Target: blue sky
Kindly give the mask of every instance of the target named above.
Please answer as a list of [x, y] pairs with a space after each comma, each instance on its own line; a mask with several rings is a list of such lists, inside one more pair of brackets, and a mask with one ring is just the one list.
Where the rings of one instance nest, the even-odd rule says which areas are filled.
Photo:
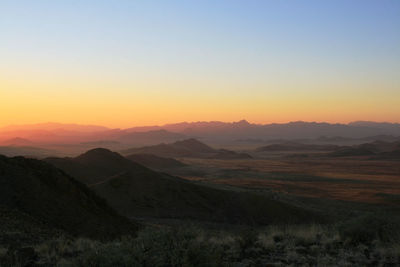
[[[375, 110], [389, 102], [386, 113], [391, 121], [397, 115], [393, 98], [400, 98], [400, 1], [393, 0], [367, 1], [183, 1], [0, 1], [0, 30], [1, 34], [0, 55], [0, 81], [4, 84], [0, 92], [20, 90], [22, 97], [33, 93], [46, 94], [55, 89], [63, 95], [84, 90], [98, 90], [102, 97], [110, 97], [115, 101], [123, 101], [116, 96], [131, 97], [138, 95], [144, 99], [155, 96], [160, 101], [170, 95], [181, 97], [181, 101], [207, 100], [213, 98], [226, 99], [227, 105], [221, 112], [221, 117], [235, 110], [233, 106], [243, 98], [249, 106], [253, 95], [260, 108], [247, 114], [244, 108], [237, 116], [262, 120], [263, 113], [259, 99], [265, 98], [265, 105], [285, 100], [292, 101], [291, 96], [299, 97], [300, 105], [307, 106], [311, 101], [327, 101], [326, 94], [338, 101], [348, 98], [361, 110], [368, 109], [362, 102], [370, 102]], [[193, 117], [208, 119], [207, 115], [200, 112]], [[371, 114], [358, 113], [353, 116], [367, 117]], [[30, 85], [21, 85], [20, 79], [25, 79]], [[382, 102], [374, 102], [378, 97], [382, 97]]]

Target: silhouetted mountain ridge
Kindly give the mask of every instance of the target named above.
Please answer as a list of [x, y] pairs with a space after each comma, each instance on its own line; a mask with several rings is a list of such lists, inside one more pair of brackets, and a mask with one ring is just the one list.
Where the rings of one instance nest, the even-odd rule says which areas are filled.
[[[396, 123], [373, 123], [355, 122], [347, 124], [335, 123], [335, 124], [323, 122], [310, 122], [298, 121], [286, 123], [258, 124], [254, 124], [243, 120], [242, 121], [229, 123], [216, 121], [204, 122], [185, 122], [173, 124], [168, 124], [161, 126], [152, 126], [152, 130], [159, 129], [163, 129], [179, 133], [183, 133], [187, 135], [200, 137], [211, 140], [241, 139], [245, 138], [256, 139], [262, 138], [263, 139], [286, 138], [292, 139], [299, 138], [317, 138], [321, 136], [339, 136], [347, 138], [360, 138], [377, 135], [391, 135], [400, 136], [400, 124]], [[136, 128], [130, 128], [132, 132]]]
[[251, 156], [247, 154], [243, 153], [239, 153], [232, 151], [224, 149], [217, 150], [195, 139], [191, 138], [192, 139], [188, 139], [169, 144], [160, 144], [152, 146], [147, 146], [139, 148], [134, 148], [122, 151], [123, 154], [153, 154], [158, 156], [175, 158], [173, 157], [185, 157], [208, 158], [233, 159], [247, 158], [251, 158]]
[[103, 179], [116, 174], [121, 170], [129, 170], [140, 173], [149, 171], [147, 168], [128, 159], [115, 152], [102, 148], [97, 148], [88, 151], [74, 158], [65, 157], [67, 158], [46, 158], [44, 160], [64, 170], [70, 175], [76, 178], [86, 184], [91, 184], [101, 182]]
[[373, 136], [400, 136], [400, 123], [354, 122], [348, 124], [319, 122], [306, 122], [300, 121], [285, 123], [259, 124], [250, 123], [246, 120], [242, 120], [237, 122], [204, 121], [196, 122], [186, 122], [156, 126], [135, 127], [124, 129], [109, 129], [105, 127], [97, 126], [93, 126], [62, 124], [46, 124], [30, 125], [14, 127], [4, 127], [0, 129], [0, 140], [4, 140], [17, 137], [29, 139], [35, 142], [50, 144], [57, 143], [72, 143], [93, 142], [99, 140], [104, 140], [115, 141], [123, 144], [138, 145], [142, 146], [147, 145], [152, 145], [158, 143], [168, 143], [193, 137], [212, 143], [221, 143], [230, 141], [247, 139], [252, 140], [291, 139], [314, 139], [323, 136], [336, 136], [342, 138], [352, 138], [356, 139], [367, 138]]
[[397, 152], [400, 148], [400, 141], [393, 142], [375, 141], [374, 142], [351, 146], [346, 146], [328, 154], [328, 156], [337, 157], [365, 156], [372, 156], [371, 159], [397, 159], [398, 152]]
[[6, 146], [31, 146], [35, 143], [27, 139], [18, 137], [16, 137], [14, 138], [8, 139], [1, 142], [0, 143], [1, 145]]
[[56, 153], [54, 151], [38, 147], [26, 146], [14, 146], [10, 145], [12, 146], [0, 146], [0, 155], [3, 155], [11, 157], [18, 156], [35, 157], [33, 158], [40, 157], [47, 157]]

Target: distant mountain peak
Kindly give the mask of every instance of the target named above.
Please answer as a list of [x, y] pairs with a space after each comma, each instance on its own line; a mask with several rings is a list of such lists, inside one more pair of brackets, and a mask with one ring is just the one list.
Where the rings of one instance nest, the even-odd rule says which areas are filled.
[[353, 126], [357, 126], [372, 127], [376, 127], [393, 126], [398, 126], [400, 125], [399, 123], [383, 122], [365, 121], [356, 121], [348, 123], [348, 125]]
[[189, 144], [187, 145], [194, 144], [198, 144], [205, 145], [205, 144], [194, 138], [190, 138], [188, 139], [187, 139], [175, 142], [174, 144]]
[[193, 153], [211, 153], [215, 152], [215, 150], [209, 146], [201, 142], [196, 139], [192, 138], [176, 142], [171, 145], [174, 147], [180, 149], [184, 149]]
[[105, 148], [94, 148], [96, 149], [92, 149], [78, 156], [76, 159], [86, 160], [91, 159], [97, 159], [101, 158], [110, 159], [110, 158], [117, 159], [125, 159], [124, 157], [117, 153]]
[[251, 124], [246, 120], [244, 119], [241, 120], [237, 122], [232, 123], [235, 125], [242, 126], [247, 126]]
[[110, 154], [115, 153], [110, 150], [105, 148], [95, 148], [90, 150], [89, 149], [86, 153], [85, 151], [85, 154]]
[[19, 137], [14, 137], [16, 138], [9, 139], [9, 141], [25, 141], [23, 142], [27, 141], [25, 142], [31, 142], [27, 139]]
[[178, 147], [182, 147], [192, 151], [205, 152], [213, 152], [214, 150], [214, 149], [207, 145], [194, 138], [189, 138], [191, 139], [187, 139], [180, 141], [178, 141], [172, 144], [173, 146]]
[[16, 138], [13, 138], [6, 140], [2, 142], [1, 143], [1, 144], [8, 145], [20, 146], [25, 145], [29, 145], [33, 144], [33, 142], [27, 139], [19, 137], [14, 137]]

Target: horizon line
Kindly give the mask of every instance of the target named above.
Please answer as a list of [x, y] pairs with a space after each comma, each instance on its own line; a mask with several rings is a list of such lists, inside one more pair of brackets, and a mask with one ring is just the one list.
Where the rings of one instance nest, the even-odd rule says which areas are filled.
[[182, 124], [187, 123], [187, 124], [200, 123], [223, 123], [230, 124], [241, 123], [241, 122], [250, 124], [251, 125], [256, 125], [261, 126], [278, 124], [303, 123], [315, 123], [320, 124], [324, 123], [333, 125], [338, 124], [345, 125], [349, 125], [353, 123], [358, 123], [362, 122], [367, 123], [375, 123], [400, 124], [400, 121], [384, 121], [362, 120], [357, 120], [345, 122], [314, 121], [298, 120], [279, 122], [271, 122], [259, 123], [251, 122], [245, 119], [234, 121], [210, 120], [187, 121], [183, 121], [168, 123], [141, 125], [134, 125], [126, 127], [113, 127], [101, 124], [84, 123], [68, 122], [62, 122], [50, 121], [31, 123], [12, 124], [0, 125], [0, 129], [12, 127], [35, 126], [50, 124], [71, 125], [87, 127], [99, 127], [108, 128], [109, 130], [118, 129], [122, 129], [152, 127], [162, 127], [170, 125]]

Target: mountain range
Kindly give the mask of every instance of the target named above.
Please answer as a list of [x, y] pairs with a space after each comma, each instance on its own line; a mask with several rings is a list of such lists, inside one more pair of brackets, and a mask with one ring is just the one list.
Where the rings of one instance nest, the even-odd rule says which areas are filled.
[[264, 139], [279, 138], [317, 138], [321, 136], [340, 136], [350, 138], [358, 138], [384, 134], [391, 135], [400, 136], [400, 123], [395, 123], [358, 121], [345, 124], [338, 123], [334, 124], [322, 122], [305, 122], [301, 121], [285, 123], [259, 124], [248, 123], [245, 119], [241, 121], [230, 123], [214, 121], [212, 122], [196, 122], [190, 123], [186, 122], [174, 124], [169, 124], [161, 126], [143, 127], [128, 128], [127, 131], [145, 131], [162, 129], [183, 134], [190, 136], [205, 138], [253, 138], [255, 139], [260, 138]]
[[[344, 145], [359, 144], [372, 141], [395, 141], [400, 140], [400, 124], [396, 123], [361, 122], [354, 122], [347, 124], [337, 124], [310, 122], [295, 122], [276, 124], [253, 124], [244, 120], [231, 123], [214, 121], [208, 122], [187, 122], [157, 126], [136, 127], [123, 129], [112, 129], [101, 126], [53, 123], [12, 126], [0, 128], [0, 141], [1, 153], [9, 156], [22, 155], [42, 158], [46, 156], [71, 156], [98, 147], [104, 147], [116, 151], [125, 151], [132, 148], [143, 148], [142, 153], [149, 153], [168, 157], [183, 153], [179, 152], [161, 154], [148, 152], [142, 147], [153, 146], [159, 144], [168, 144], [189, 139], [195, 139], [212, 145], [216, 147], [235, 147], [241, 149], [281, 142], [293, 142], [316, 144], [327, 144]], [[225, 159], [238, 157], [234, 152], [221, 150], [215, 158]], [[157, 149], [164, 149], [161, 145]]]
[[231, 139], [246, 138], [260, 138], [264, 139], [279, 138], [317, 138], [323, 136], [337, 136], [349, 138], [363, 138], [376, 135], [389, 135], [400, 136], [400, 123], [394, 123], [359, 121], [343, 124], [338, 123], [334, 124], [322, 122], [301, 122], [303, 121], [284, 123], [260, 124], [249, 123], [245, 120], [230, 123], [217, 121], [205, 122], [186, 122], [156, 126], [135, 127], [123, 129], [112, 129], [101, 126], [52, 123], [28, 125], [10, 126], [0, 128], [0, 140], [18, 137], [34, 140], [41, 140], [45, 139], [53, 141], [59, 140], [61, 137], [68, 138], [72, 140], [81, 138], [92, 141], [99, 140], [119, 140], [133, 142], [137, 139], [166, 139], [160, 142], [170, 142], [189, 137], [218, 139], [223, 137]]
[[302, 152], [319, 152], [315, 155], [319, 156], [324, 155], [330, 157], [348, 157], [367, 156], [371, 159], [382, 160], [396, 160], [400, 159], [400, 141], [391, 142], [379, 141], [375, 141], [371, 142], [354, 145], [333, 145], [327, 144], [323, 145], [319, 144], [311, 144], [296, 142], [286, 142], [271, 144], [259, 147], [254, 150], [254, 152], [259, 153], [284, 152], [293, 152], [297, 153]]
[[327, 155], [334, 157], [362, 156], [370, 156], [370, 159], [379, 159], [392, 160], [396, 160], [400, 159], [400, 141], [394, 142], [373, 141], [374, 142], [357, 145], [341, 147], [331, 152]]

